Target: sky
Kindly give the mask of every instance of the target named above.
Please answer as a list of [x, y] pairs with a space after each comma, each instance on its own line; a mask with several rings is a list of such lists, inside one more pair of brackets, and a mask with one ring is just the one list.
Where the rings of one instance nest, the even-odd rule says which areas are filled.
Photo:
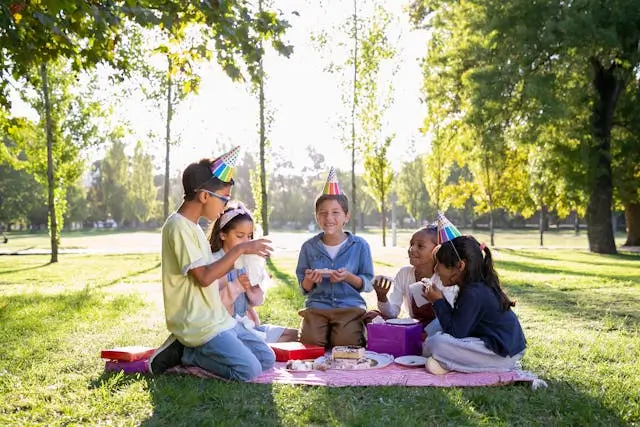
[[[274, 119], [268, 136], [271, 142], [271, 148], [292, 161], [297, 172], [310, 163], [305, 147], [310, 146], [325, 156], [326, 165], [350, 171], [351, 158], [341, 143], [343, 134], [338, 125], [340, 116], [345, 114], [340, 87], [341, 76], [323, 70], [332, 60], [340, 61], [348, 52], [333, 42], [330, 48], [322, 51], [311, 41], [311, 36], [323, 30], [335, 35], [337, 26], [351, 14], [352, 2], [340, 0], [278, 0], [274, 2], [292, 26], [284, 39], [294, 46], [294, 54], [288, 59], [271, 52], [265, 60], [265, 69], [268, 75], [265, 92]], [[190, 96], [179, 106], [174, 119], [173, 134], [179, 136], [179, 143], [172, 148], [171, 169], [175, 175], [188, 164], [202, 157], [219, 155], [222, 143], [226, 147], [237, 145], [257, 157], [259, 146], [257, 97], [250, 93], [248, 85], [232, 82], [214, 61], [201, 67], [202, 82], [199, 94]], [[399, 21], [392, 27], [393, 40], [397, 40], [399, 70], [393, 79], [394, 103], [384, 118], [385, 134], [395, 133], [396, 137], [390, 149], [390, 159], [395, 170], [399, 171], [402, 162], [428, 149], [428, 140], [418, 131], [427, 111], [419, 100], [422, 81], [419, 58], [425, 54], [427, 36], [425, 31], [412, 30], [406, 13], [401, 10], [407, 1], [388, 0], [383, 2]], [[129, 153], [138, 138], [144, 139], [150, 130], [164, 139], [163, 113], [145, 107], [139, 96], [132, 96], [118, 108], [117, 114], [131, 123], [134, 134], [129, 137]], [[152, 152], [159, 171], [163, 170], [164, 148], [159, 144]], [[105, 152], [95, 152], [92, 156], [100, 158]], [[25, 114], [18, 105], [15, 114]]]

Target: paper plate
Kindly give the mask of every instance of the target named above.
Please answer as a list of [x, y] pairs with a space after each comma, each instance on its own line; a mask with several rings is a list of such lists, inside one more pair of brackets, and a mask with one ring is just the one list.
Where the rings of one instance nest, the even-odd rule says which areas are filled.
[[404, 325], [409, 325], [419, 323], [417, 320], [409, 318], [397, 318], [393, 319], [389, 319], [385, 322], [389, 324]]
[[[370, 351], [365, 351], [364, 358], [373, 362], [371, 367], [367, 367], [354, 369], [341, 369], [344, 370], [361, 370], [376, 369], [383, 368], [390, 365], [394, 361], [394, 357], [392, 355], [384, 353], [378, 353]], [[315, 360], [316, 365], [323, 364], [327, 365], [331, 358], [330, 356], [321, 356]], [[340, 369], [329, 366], [328, 365], [327, 369]]]
[[424, 367], [426, 362], [427, 358], [421, 356], [413, 355], [407, 355], [405, 356], [400, 356], [395, 358], [394, 362], [403, 366], [412, 367]]

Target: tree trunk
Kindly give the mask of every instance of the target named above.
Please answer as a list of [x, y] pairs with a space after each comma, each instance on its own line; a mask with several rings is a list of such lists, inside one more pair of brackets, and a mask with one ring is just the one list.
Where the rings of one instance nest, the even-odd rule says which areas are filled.
[[542, 204], [540, 213], [539, 222], [539, 234], [540, 240], [539, 238], [540, 246], [544, 246], [544, 237], [543, 239], [545, 228], [545, 219], [546, 211], [547, 209], [545, 204]]
[[574, 226], [574, 231], [577, 236], [580, 232], [580, 224], [579, 215], [577, 211], [578, 210], [574, 211], [575, 215]]
[[[260, 69], [259, 92], [259, 111], [260, 147], [260, 183], [261, 205], [261, 221], [264, 235], [268, 235], [269, 231], [268, 208], [267, 180], [266, 175], [266, 159], [265, 152], [266, 148], [265, 107], [264, 84], [263, 63], [261, 58], [259, 65]], [[260, 11], [262, 7], [262, 1], [259, 1]]]
[[170, 181], [170, 153], [171, 131], [171, 123], [173, 111], [172, 94], [172, 86], [173, 82], [171, 77], [172, 61], [168, 58], [168, 70], [167, 93], [167, 114], [166, 125], [165, 148], [165, 166], [164, 183], [163, 208], [164, 218], [167, 218], [169, 213], [169, 203]]
[[590, 191], [586, 217], [589, 247], [592, 252], [610, 254], [616, 254], [616, 249], [612, 225], [612, 210], [613, 188], [611, 162], [611, 131], [613, 124], [613, 117], [617, 102], [625, 84], [623, 79], [616, 74], [621, 72], [615, 62], [606, 70], [596, 57], [590, 59], [595, 72], [593, 81], [598, 97], [592, 111], [592, 131], [593, 145], [589, 146], [590, 168]]
[[489, 213], [489, 220], [490, 240], [490, 244], [492, 247], [495, 246], [494, 235], [494, 228], [493, 205], [492, 194], [491, 177], [489, 169], [489, 163], [488, 156], [485, 149], [484, 158], [484, 168], [488, 201]]
[[382, 221], [382, 241], [383, 247], [386, 247], [386, 218], [385, 211], [386, 207], [384, 201], [384, 195], [383, 198], [381, 205]]
[[354, 12], [353, 16], [354, 24], [354, 33], [353, 82], [353, 95], [351, 117], [351, 140], [352, 144], [351, 157], [351, 176], [352, 180], [351, 197], [352, 212], [351, 216], [354, 220], [351, 225], [351, 230], [353, 234], [356, 234], [357, 228], [357, 224], [355, 220], [357, 217], [357, 206], [356, 183], [355, 167], [356, 157], [356, 144], [355, 123], [357, 99], [357, 78], [358, 74], [357, 61], [358, 43], [357, 0], [353, 0]]
[[625, 205], [625, 216], [627, 239], [624, 246], [640, 246], [640, 203], [630, 203]]
[[46, 63], [41, 64], [41, 72], [43, 96], [45, 110], [46, 130], [47, 154], [47, 173], [48, 195], [48, 210], [50, 225], [51, 251], [51, 256], [50, 263], [58, 263], [58, 248], [59, 240], [56, 215], [54, 191], [55, 187], [53, 157], [53, 126], [51, 116], [51, 108], [48, 83], [48, 73]]

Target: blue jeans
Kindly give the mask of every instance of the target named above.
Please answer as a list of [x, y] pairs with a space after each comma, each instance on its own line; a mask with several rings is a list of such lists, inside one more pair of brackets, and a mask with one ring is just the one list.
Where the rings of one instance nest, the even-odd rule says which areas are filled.
[[242, 324], [238, 323], [235, 327], [220, 333], [204, 344], [197, 347], [185, 347], [182, 359], [184, 365], [198, 366], [221, 377], [233, 380], [248, 381], [258, 376], [264, 370], [271, 369], [275, 363], [275, 354], [268, 345], [254, 334], [247, 330]]

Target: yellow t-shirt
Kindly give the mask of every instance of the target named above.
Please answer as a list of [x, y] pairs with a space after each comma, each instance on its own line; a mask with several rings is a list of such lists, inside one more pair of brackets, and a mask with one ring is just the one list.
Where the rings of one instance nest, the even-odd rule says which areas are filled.
[[235, 326], [236, 322], [224, 307], [220, 297], [217, 281], [209, 286], [203, 287], [188, 273], [191, 269], [213, 263], [213, 257], [204, 233], [199, 226], [178, 213], [173, 213], [167, 220], [162, 229], [162, 277], [165, 314], [168, 329], [184, 346], [195, 347], [206, 343], [219, 333]]

